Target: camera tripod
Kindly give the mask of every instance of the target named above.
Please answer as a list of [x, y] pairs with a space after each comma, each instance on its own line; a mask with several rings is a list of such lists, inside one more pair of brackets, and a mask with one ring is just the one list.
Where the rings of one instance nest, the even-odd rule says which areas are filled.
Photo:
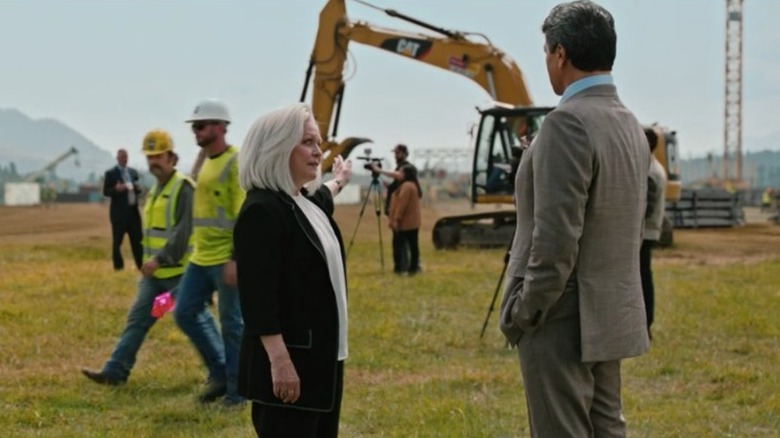
[[379, 177], [379, 173], [372, 173], [372, 179], [368, 189], [363, 200], [356, 225], [351, 238], [347, 251], [347, 257], [348, 257], [355, 239], [357, 231], [359, 227], [369, 200], [373, 194], [373, 202], [377, 223], [377, 229], [379, 240], [379, 253], [382, 272], [384, 273], [384, 255], [382, 234], [381, 225], [381, 215], [383, 203], [381, 189], [378, 177]]
[[490, 316], [494, 309], [496, 301], [502, 285], [508, 266], [512, 245], [514, 238], [514, 233], [510, 241], [510, 243], [504, 256], [504, 262], [503, 269], [500, 275], [486, 316], [482, 328], [480, 335], [480, 338], [483, 338], [485, 333]]

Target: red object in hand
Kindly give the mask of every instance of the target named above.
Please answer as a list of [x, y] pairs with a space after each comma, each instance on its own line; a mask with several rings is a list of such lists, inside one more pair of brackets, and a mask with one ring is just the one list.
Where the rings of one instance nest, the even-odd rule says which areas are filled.
[[166, 313], [172, 311], [175, 305], [174, 300], [169, 291], [166, 291], [155, 297], [152, 308], [151, 313], [152, 317], [158, 318], [162, 317]]

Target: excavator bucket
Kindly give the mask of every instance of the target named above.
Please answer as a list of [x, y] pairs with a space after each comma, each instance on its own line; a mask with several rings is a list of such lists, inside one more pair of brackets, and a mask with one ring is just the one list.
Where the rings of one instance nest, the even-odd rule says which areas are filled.
[[360, 145], [366, 143], [372, 143], [371, 139], [359, 137], [350, 137], [343, 140], [339, 143], [331, 142], [327, 142], [323, 144], [323, 152], [329, 152], [322, 162], [322, 172], [326, 173], [330, 172], [335, 158], [340, 155], [344, 159], [348, 158], [351, 151]]

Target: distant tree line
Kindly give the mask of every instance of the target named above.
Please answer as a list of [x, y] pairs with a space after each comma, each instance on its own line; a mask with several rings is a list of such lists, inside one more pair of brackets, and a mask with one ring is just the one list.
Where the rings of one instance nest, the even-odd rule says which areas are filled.
[[769, 187], [780, 188], [780, 166], [773, 166], [759, 165], [756, 169], [756, 173], [754, 182], [754, 186], [759, 187]]
[[[780, 151], [760, 151], [762, 152], [747, 153], [743, 160], [743, 177], [752, 187], [757, 188], [771, 187], [780, 188]], [[681, 174], [683, 185], [695, 185], [711, 178], [721, 178], [722, 164], [720, 157], [716, 156], [709, 158], [680, 159]]]
[[16, 166], [14, 162], [10, 162], [8, 165], [4, 165], [0, 164], [0, 182], [5, 182], [6, 180], [11, 181], [15, 181], [21, 179], [21, 175], [19, 175]]

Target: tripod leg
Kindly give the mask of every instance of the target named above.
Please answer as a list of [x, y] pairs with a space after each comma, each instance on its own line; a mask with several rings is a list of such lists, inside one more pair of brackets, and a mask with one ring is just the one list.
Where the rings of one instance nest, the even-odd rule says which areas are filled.
[[348, 257], [355, 239], [359, 226], [364, 214], [365, 209], [371, 194], [371, 186], [369, 186], [369, 189], [363, 199], [357, 222], [348, 246], [347, 251], [347, 257]]
[[502, 282], [506, 273], [509, 259], [509, 251], [505, 256], [504, 264], [501, 275], [499, 278], [490, 306], [481, 330], [480, 338], [483, 338], [489, 319], [491, 314], [494, 309], [498, 294], [501, 288]]
[[383, 205], [381, 191], [381, 189], [378, 183], [375, 186], [375, 213], [377, 220], [378, 235], [379, 239], [380, 257], [381, 268], [383, 274], [385, 271], [384, 254], [383, 245], [383, 241], [381, 225], [381, 209]]

